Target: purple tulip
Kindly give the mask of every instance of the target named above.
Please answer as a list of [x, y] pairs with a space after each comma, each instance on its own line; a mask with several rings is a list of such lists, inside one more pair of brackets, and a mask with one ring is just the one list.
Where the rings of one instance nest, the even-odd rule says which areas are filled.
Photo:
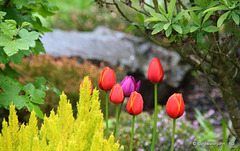
[[139, 92], [140, 86], [141, 81], [140, 80], [136, 83], [135, 79], [133, 78], [135, 77], [130, 76], [126, 76], [122, 81], [120, 84], [123, 90], [124, 95], [125, 97], [129, 97], [131, 93], [135, 91], [138, 92]]

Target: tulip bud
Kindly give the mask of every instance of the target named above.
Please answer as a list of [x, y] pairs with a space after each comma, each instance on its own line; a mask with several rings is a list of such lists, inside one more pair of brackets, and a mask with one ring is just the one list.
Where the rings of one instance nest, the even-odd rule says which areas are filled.
[[[90, 84], [90, 88], [91, 94], [92, 96], [93, 88], [92, 83], [90, 78], [87, 76], [87, 80], [88, 80]], [[82, 87], [83, 89], [83, 84], [86, 77], [81, 81], [79, 92], [79, 94]]]
[[134, 78], [135, 77], [130, 76], [126, 76], [122, 81], [120, 84], [123, 90], [124, 95], [125, 97], [129, 97], [131, 93], [135, 91], [138, 92], [139, 92], [140, 87], [140, 83], [142, 82], [138, 81], [137, 84]]
[[123, 90], [122, 89], [120, 85], [121, 84], [115, 84], [112, 89], [110, 93], [110, 97], [109, 97], [111, 102], [117, 104], [119, 104], [123, 102], [124, 98]]
[[102, 72], [99, 78], [99, 88], [106, 91], [110, 91], [115, 83], [116, 83], [116, 80], [115, 75], [113, 70], [108, 67], [105, 67]]
[[174, 93], [174, 94], [170, 96], [167, 102], [166, 107], [166, 111], [169, 117], [173, 118], [174, 119], [178, 118], [182, 116], [184, 112], [184, 103], [183, 98], [181, 93]]
[[164, 72], [162, 68], [160, 60], [157, 58], [153, 58], [149, 66], [148, 71], [148, 77], [149, 81], [151, 81], [153, 83], [159, 83], [161, 80], [162, 82], [162, 80], [164, 76]]
[[134, 92], [132, 92], [130, 96], [129, 100], [127, 104], [127, 112], [132, 115], [137, 115], [141, 113], [143, 109], [143, 99], [140, 93]]

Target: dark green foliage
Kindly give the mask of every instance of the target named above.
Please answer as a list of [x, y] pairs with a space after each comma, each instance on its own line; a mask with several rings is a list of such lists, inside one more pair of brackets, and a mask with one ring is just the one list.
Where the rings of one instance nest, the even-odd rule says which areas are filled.
[[39, 39], [41, 33], [47, 32], [51, 30], [43, 26], [39, 18], [40, 16], [44, 18], [48, 16], [54, 15], [53, 11], [57, 8], [46, 0], [0, 0], [0, 61], [1, 65], [0, 72], [0, 107], [8, 108], [12, 101], [18, 110], [26, 106], [29, 111], [31, 111], [34, 109], [38, 117], [43, 118], [43, 114], [38, 105], [44, 103], [45, 91], [49, 89], [46, 85], [47, 81], [43, 78], [35, 78], [35, 83], [29, 83], [25, 85], [21, 85], [18, 81], [19, 76], [21, 76], [21, 73], [17, 73], [14, 69], [11, 68], [10, 63], [20, 65], [24, 57], [28, 56], [32, 53], [37, 55], [41, 52], [45, 52], [45, 51], [41, 42]]

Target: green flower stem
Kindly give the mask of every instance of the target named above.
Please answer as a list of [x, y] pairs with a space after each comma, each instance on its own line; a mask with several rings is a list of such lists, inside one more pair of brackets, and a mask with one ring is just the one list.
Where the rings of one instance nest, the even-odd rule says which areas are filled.
[[172, 138], [171, 147], [171, 151], [173, 151], [174, 145], [174, 141], [175, 131], [175, 127], [176, 119], [173, 119], [173, 125]]
[[118, 108], [118, 104], [116, 104], [116, 116], [115, 114], [116, 118], [116, 122], [115, 131], [115, 136], [117, 142], [118, 140], [118, 127], [119, 119]]
[[105, 111], [107, 112], [105, 112], [106, 120], [105, 118], [106, 122], [106, 139], [108, 139], [108, 101], [109, 99], [108, 92], [106, 92], [106, 100], [105, 104], [106, 102], [106, 107]]
[[[122, 110], [123, 102], [120, 104], [120, 109], [118, 113], [118, 122], [119, 124], [120, 115]], [[114, 132], [114, 136], [116, 136], [116, 128], [115, 126]], [[118, 107], [117, 106], [117, 108], [118, 108]], [[116, 116], [116, 118], [117, 118], [117, 117]]]
[[124, 100], [120, 105], [120, 110], [118, 116], [119, 119], [120, 117], [120, 116], [122, 109], [123, 104]]
[[134, 128], [135, 122], [135, 115], [133, 115], [132, 124], [132, 128], [131, 137], [130, 150], [131, 151], [132, 151], [133, 141]]
[[154, 84], [154, 121], [153, 134], [151, 147], [151, 151], [154, 151], [155, 141], [156, 136], [156, 132], [157, 118], [157, 84]]

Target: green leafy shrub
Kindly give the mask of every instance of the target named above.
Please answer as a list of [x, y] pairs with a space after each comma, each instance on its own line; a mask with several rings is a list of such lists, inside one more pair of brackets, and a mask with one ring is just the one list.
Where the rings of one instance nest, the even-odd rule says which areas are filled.
[[7, 109], [12, 102], [16, 107], [18, 109], [25, 107], [30, 111], [34, 109], [38, 117], [43, 118], [43, 114], [39, 107], [39, 104], [43, 104], [46, 90], [42, 86], [47, 83], [41, 83], [39, 79], [35, 79], [35, 83], [29, 83], [25, 85], [20, 84], [17, 80], [20, 74], [13, 70], [10, 64], [16, 64], [20, 65], [23, 57], [28, 56], [32, 53], [37, 56], [41, 52], [45, 52], [43, 45], [39, 39], [40, 35], [38, 34], [46, 32], [51, 31], [51, 30], [43, 26], [41, 20], [40, 22], [39, 16], [44, 17], [50, 16], [54, 14], [53, 12], [57, 8], [46, 0], [31, 1], [13, 0], [0, 0], [0, 66], [0, 107], [3, 107]]
[[78, 118], [74, 119], [73, 114], [72, 107], [69, 101], [64, 93], [60, 96], [59, 106], [56, 114], [53, 110], [48, 118], [46, 115], [44, 118], [44, 123], [39, 131], [37, 125], [37, 121], [34, 110], [32, 113], [28, 124], [26, 125], [22, 124], [19, 128], [18, 122], [18, 118], [16, 114], [15, 108], [14, 104], [10, 106], [10, 113], [9, 118], [7, 123], [4, 119], [2, 124], [3, 126], [2, 132], [0, 136], [0, 150], [9, 151], [21, 150], [48, 151], [56, 150], [63, 151], [70, 150], [74, 151], [78, 150], [83, 151], [97, 151], [95, 150], [104, 151], [115, 151], [119, 150], [119, 144], [114, 142], [114, 138], [112, 134], [108, 140], [104, 139], [103, 135], [104, 133], [104, 129], [103, 115], [100, 109], [99, 92], [95, 89], [92, 95], [90, 95], [90, 84], [86, 79], [81, 90], [80, 99], [77, 106], [78, 110], [77, 117]]

